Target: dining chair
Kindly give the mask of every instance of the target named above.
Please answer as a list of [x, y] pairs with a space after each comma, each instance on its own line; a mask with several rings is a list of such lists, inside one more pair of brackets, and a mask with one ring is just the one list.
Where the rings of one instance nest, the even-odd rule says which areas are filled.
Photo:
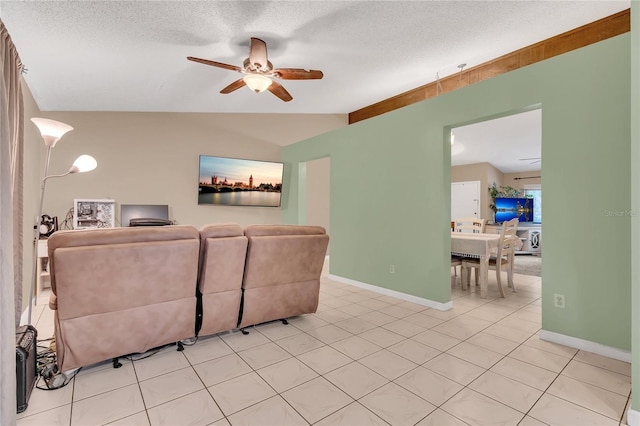
[[[501, 273], [504, 269], [507, 273], [508, 287], [512, 288], [514, 292], [517, 290], [513, 281], [513, 262], [515, 255], [515, 250], [517, 235], [518, 218], [511, 219], [513, 220], [503, 222], [502, 226], [496, 254], [491, 256], [488, 263], [489, 269], [496, 270], [496, 280], [501, 295], [504, 299], [505, 295], [501, 280]], [[475, 268], [475, 272], [476, 286], [479, 281], [479, 272], [480, 260], [476, 258], [463, 258], [461, 268], [468, 268], [466, 274], [462, 274], [467, 280], [466, 285], [470, 285], [470, 268]]]
[[462, 257], [459, 256], [451, 255], [451, 267], [453, 268], [454, 276], [457, 277], [457, 266], [462, 266]]
[[[484, 233], [485, 227], [485, 219], [481, 219], [474, 217], [461, 217], [463, 218], [458, 218], [451, 221], [451, 226], [452, 232]], [[455, 256], [451, 255], [451, 267], [453, 268], [454, 274], [457, 278], [457, 266], [461, 266], [462, 260], [459, 256]]]
[[464, 217], [460, 218], [454, 219], [453, 232], [483, 233], [485, 232], [485, 219], [482, 219], [474, 217]]

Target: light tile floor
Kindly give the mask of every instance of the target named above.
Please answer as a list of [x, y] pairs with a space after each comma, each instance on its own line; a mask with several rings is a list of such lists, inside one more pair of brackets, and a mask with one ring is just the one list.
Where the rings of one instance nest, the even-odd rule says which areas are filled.
[[[508, 290], [506, 299], [499, 298], [494, 274], [490, 274], [489, 298], [481, 299], [474, 289], [464, 291], [452, 280], [453, 310], [443, 312], [330, 280], [323, 274], [318, 313], [289, 319], [289, 326], [278, 322], [252, 327], [249, 336], [236, 332], [204, 337], [180, 353], [173, 346], [143, 360], [123, 361], [123, 368], [113, 369], [109, 362], [82, 369], [67, 387], [52, 391], [34, 390], [27, 410], [18, 416], [18, 425], [190, 425], [389, 425], [612, 425], [625, 424], [631, 388], [630, 364], [540, 340], [537, 335], [541, 325], [540, 278], [516, 274], [517, 294]], [[53, 318], [44, 294], [34, 312], [40, 339], [52, 336]]]

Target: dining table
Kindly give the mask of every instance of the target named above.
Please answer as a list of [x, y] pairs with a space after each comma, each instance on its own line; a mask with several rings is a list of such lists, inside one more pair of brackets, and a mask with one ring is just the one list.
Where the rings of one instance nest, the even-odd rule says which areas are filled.
[[[496, 254], [501, 235], [490, 233], [479, 233], [451, 232], [451, 254], [457, 256], [474, 258], [478, 258], [480, 262], [478, 281], [480, 288], [480, 298], [486, 298], [487, 294], [489, 260], [492, 254]], [[520, 249], [523, 243], [516, 236], [512, 236], [514, 239], [514, 245], [516, 249]], [[466, 273], [463, 269], [461, 278], [463, 289], [466, 287]]]

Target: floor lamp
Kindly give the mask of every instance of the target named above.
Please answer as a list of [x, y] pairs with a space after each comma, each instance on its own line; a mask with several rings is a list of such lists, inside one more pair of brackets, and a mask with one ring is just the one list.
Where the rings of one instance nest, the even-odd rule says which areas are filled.
[[72, 174], [90, 171], [96, 168], [97, 164], [96, 160], [92, 157], [88, 155], [82, 155], [77, 158], [71, 167], [66, 173], [54, 175], [48, 175], [51, 151], [57, 142], [64, 134], [73, 129], [73, 127], [57, 121], [43, 118], [31, 118], [31, 120], [38, 128], [44, 141], [46, 148], [46, 156], [43, 177], [41, 184], [38, 212], [34, 229], [35, 238], [34, 242], [32, 279], [29, 296], [28, 317], [27, 324], [31, 324], [34, 292], [37, 282], [38, 243], [41, 233], [43, 205], [46, 181], [51, 178], [62, 177]]

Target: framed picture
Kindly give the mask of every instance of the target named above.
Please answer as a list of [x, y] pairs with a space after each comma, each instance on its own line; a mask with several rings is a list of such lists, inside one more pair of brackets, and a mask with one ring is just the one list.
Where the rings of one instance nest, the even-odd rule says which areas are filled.
[[73, 225], [74, 229], [112, 228], [115, 226], [115, 200], [107, 199], [74, 199], [74, 208]]

